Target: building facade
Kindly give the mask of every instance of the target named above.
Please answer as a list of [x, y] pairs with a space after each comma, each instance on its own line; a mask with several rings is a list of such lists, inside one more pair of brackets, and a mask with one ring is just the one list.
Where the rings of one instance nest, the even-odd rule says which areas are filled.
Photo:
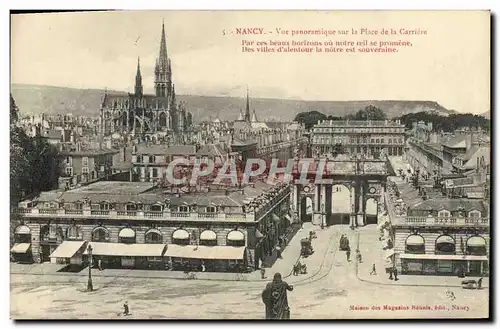
[[383, 149], [387, 149], [388, 156], [403, 156], [405, 145], [405, 126], [398, 121], [395, 122], [386, 120], [384, 121], [354, 121], [348, 120], [344, 121], [336, 120], [321, 120], [312, 129], [311, 144], [313, 148], [319, 148], [320, 152], [325, 153], [329, 153], [334, 151], [335, 146], [341, 145], [346, 153], [378, 154]]
[[416, 275], [456, 275], [460, 273], [471, 276], [481, 276], [489, 272], [490, 220], [489, 206], [485, 201], [478, 199], [435, 197], [424, 200], [424, 198], [414, 197], [410, 200], [402, 194], [397, 197], [386, 197], [391, 223], [391, 233], [387, 243], [388, 257], [401, 274]]
[[31, 259], [35, 262], [48, 262], [83, 265], [86, 258], [86, 245], [92, 245], [94, 259], [101, 259], [104, 267], [180, 269], [197, 268], [203, 263], [208, 271], [242, 271], [255, 269], [275, 252], [275, 248], [292, 226], [289, 201], [290, 187], [282, 184], [271, 186], [263, 183], [232, 190], [205, 187], [200, 193], [183, 193], [179, 190], [153, 189], [150, 183], [112, 182], [99, 182], [62, 193], [58, 191], [44, 192], [36, 198], [21, 203], [11, 224], [12, 246], [11, 253], [15, 261]]

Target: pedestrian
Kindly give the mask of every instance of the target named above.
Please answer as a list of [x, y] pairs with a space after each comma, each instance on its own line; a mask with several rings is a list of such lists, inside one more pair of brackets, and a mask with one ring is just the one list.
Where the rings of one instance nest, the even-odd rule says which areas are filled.
[[263, 267], [261, 267], [260, 271], [261, 275], [261, 279], [265, 279], [266, 278], [265, 275], [265, 268]]
[[124, 313], [122, 313], [126, 316], [130, 315], [128, 301], [125, 301], [124, 306], [123, 304], [124, 309]]
[[398, 281], [397, 275], [398, 275], [397, 269], [395, 266], [393, 270], [394, 272], [394, 281]]
[[203, 272], [207, 271], [206, 270], [203, 260], [201, 263], [201, 271]]
[[360, 249], [356, 249], [356, 255], [358, 263], [362, 263], [362, 256], [359, 250]]
[[351, 252], [349, 247], [346, 252], [346, 257], [348, 262], [350, 262], [350, 256]]
[[481, 276], [477, 282], [477, 289], [482, 289], [482, 283], [483, 277]]
[[372, 272], [371, 270], [370, 275], [377, 275], [376, 270], [376, 266], [374, 262], [372, 266]]
[[276, 248], [277, 258], [281, 258], [280, 259], [282, 258], [281, 253], [281, 247], [278, 245]]
[[99, 259], [98, 262], [98, 267], [99, 271], [102, 271], [103, 270], [102, 263], [102, 259]]

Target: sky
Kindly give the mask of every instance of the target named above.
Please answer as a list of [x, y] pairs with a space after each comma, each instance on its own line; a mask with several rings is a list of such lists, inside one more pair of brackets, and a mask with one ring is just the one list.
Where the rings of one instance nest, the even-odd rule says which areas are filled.
[[[280, 98], [312, 100], [430, 100], [460, 112], [483, 113], [490, 109], [490, 16], [488, 12], [423, 12], [377, 12], [258, 11], [118, 11], [114, 12], [72, 13], [16, 15], [11, 17], [11, 83], [20, 83], [117, 90], [133, 92], [138, 56], [140, 60], [145, 92], [152, 92], [154, 63], [159, 51], [162, 21], [165, 25], [168, 55], [171, 59], [176, 93], [183, 94], [241, 97], [245, 96], [247, 84], [253, 97]], [[398, 53], [246, 53], [241, 51], [242, 39], [257, 41], [367, 41], [410, 41], [413, 46], [399, 49]], [[276, 35], [246, 36], [224, 33], [240, 27], [291, 30], [315, 29], [344, 30], [418, 29], [427, 30], [427, 35], [352, 36], [280, 36]]]

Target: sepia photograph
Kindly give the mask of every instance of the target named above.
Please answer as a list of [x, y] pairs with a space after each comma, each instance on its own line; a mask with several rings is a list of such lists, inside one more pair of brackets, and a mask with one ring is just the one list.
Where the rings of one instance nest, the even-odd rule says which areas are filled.
[[97, 11], [10, 13], [10, 318], [16, 320], [273, 320], [489, 319], [491, 252], [490, 210], [491, 180], [491, 12], [487, 10], [440, 11], [212, 10], [116, 10]]

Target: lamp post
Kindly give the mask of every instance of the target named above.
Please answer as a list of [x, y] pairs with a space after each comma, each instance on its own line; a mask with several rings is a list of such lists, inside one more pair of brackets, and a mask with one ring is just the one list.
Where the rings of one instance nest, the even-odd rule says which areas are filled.
[[89, 292], [93, 291], [92, 276], [91, 276], [92, 258], [92, 248], [90, 244], [89, 244], [87, 249], [89, 257], [89, 275], [88, 279], [87, 292]]

